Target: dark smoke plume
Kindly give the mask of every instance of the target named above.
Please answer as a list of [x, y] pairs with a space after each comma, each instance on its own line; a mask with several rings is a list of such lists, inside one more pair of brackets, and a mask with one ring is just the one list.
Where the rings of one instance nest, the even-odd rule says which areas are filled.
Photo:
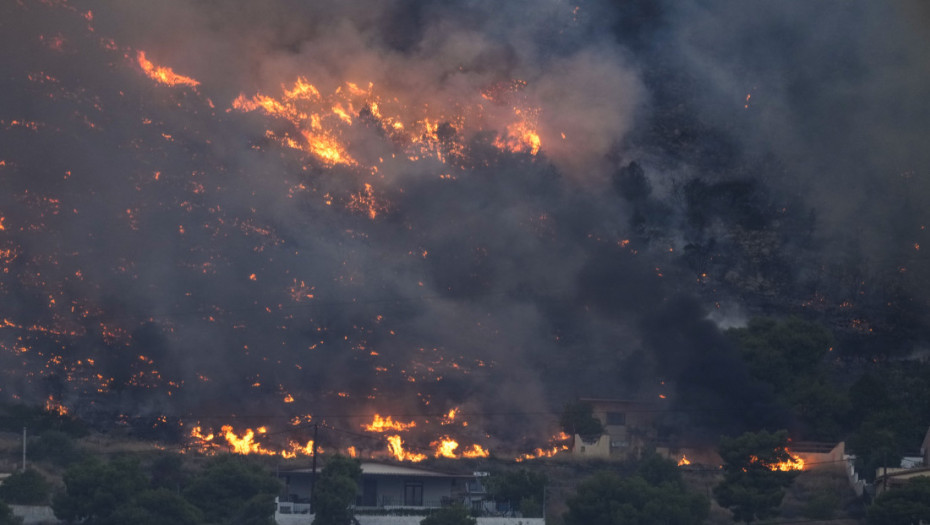
[[[905, 353], [926, 340], [927, 267], [918, 248], [926, 234], [928, 93], [927, 34], [908, 3], [896, 8], [863, 1], [753, 4], [702, 2], [345, 2], [325, 6], [293, 0], [255, 2], [20, 0], [0, 7], [0, 187], [0, 298], [4, 396], [40, 402], [51, 394], [86, 416], [159, 416], [219, 422], [234, 414], [288, 418], [311, 413], [349, 429], [377, 411], [412, 416], [462, 408], [477, 429], [501, 440], [547, 439], [560, 406], [577, 395], [655, 400], [668, 394], [667, 407], [691, 414], [716, 414], [702, 422], [719, 430], [783, 424], [782, 414], [763, 414], [772, 394], [752, 383], [723, 329], [753, 314], [805, 313], [830, 323], [856, 352], [889, 342]], [[353, 153], [363, 159], [387, 159], [376, 173], [327, 163], [270, 141], [267, 131], [291, 133], [286, 124], [230, 109], [238, 95], [279, 94], [301, 76], [328, 94], [347, 83], [374, 84], [383, 96], [451, 110], [481, 101], [490, 88], [521, 81], [520, 102], [538, 108], [539, 154], [505, 152], [492, 144], [509, 108], [486, 103], [485, 130], [472, 132], [447, 123], [439, 139], [464, 144], [458, 165], [406, 160], [370, 108], [351, 129]], [[140, 49], [153, 62], [200, 81], [196, 88], [162, 86], [143, 74], [135, 59]], [[374, 218], [352, 205], [361, 194], [379, 203]]]

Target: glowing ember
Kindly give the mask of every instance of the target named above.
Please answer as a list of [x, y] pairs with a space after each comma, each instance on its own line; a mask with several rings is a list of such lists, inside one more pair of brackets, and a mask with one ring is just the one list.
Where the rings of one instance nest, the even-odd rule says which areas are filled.
[[50, 395], [46, 401], [45, 408], [47, 412], [56, 414], [62, 416], [66, 415], [69, 413], [68, 409]]
[[181, 85], [193, 87], [199, 85], [199, 82], [189, 77], [177, 74], [170, 68], [155, 65], [147, 59], [144, 51], [139, 51], [137, 55], [137, 62], [147, 76], [160, 83], [172, 86], [176, 86]]

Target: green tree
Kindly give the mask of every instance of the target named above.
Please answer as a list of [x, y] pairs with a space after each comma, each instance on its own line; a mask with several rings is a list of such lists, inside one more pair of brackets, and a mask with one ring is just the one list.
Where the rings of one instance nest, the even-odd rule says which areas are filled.
[[29, 505], [42, 505], [47, 504], [50, 492], [50, 485], [40, 473], [32, 469], [26, 469], [12, 474], [0, 484], [0, 500], [10, 504]]
[[540, 517], [542, 513], [542, 505], [543, 495], [548, 479], [544, 473], [534, 472], [524, 469], [493, 473], [482, 481], [490, 497], [500, 503], [509, 502], [514, 509], [521, 512], [525, 517]]
[[787, 488], [799, 472], [794, 470], [779, 470], [778, 465], [789, 461], [791, 457], [787, 450], [788, 437], [786, 430], [773, 433], [764, 431], [757, 433], [746, 433], [735, 438], [723, 437], [719, 447], [719, 452], [724, 462], [724, 480], [714, 488], [714, 494], [719, 504], [729, 509], [737, 521], [751, 522], [757, 519], [766, 519], [776, 515]]
[[201, 510], [205, 520], [209, 523], [240, 524], [273, 524], [274, 498], [280, 492], [281, 484], [276, 478], [249, 458], [233, 455], [222, 455], [212, 458], [198, 474], [193, 477], [188, 485], [183, 491], [183, 496]]
[[315, 484], [314, 493], [313, 509], [315, 514], [313, 525], [348, 525], [352, 522], [353, 516], [350, 506], [355, 503], [358, 492], [358, 484], [361, 478], [361, 468], [359, 460], [340, 455], [336, 455], [327, 462]]
[[119, 459], [105, 464], [95, 460], [88, 460], [68, 468], [63, 477], [65, 492], [59, 493], [53, 498], [52, 507], [56, 517], [70, 523], [81, 522], [87, 525], [96, 525], [112, 523], [110, 519], [119, 506], [131, 501], [136, 494], [147, 488], [149, 482], [139, 467], [138, 462], [128, 459]]
[[878, 496], [868, 510], [867, 515], [869, 524], [882, 525], [909, 525], [930, 522], [930, 477], [921, 476], [911, 479], [906, 485], [888, 490]]
[[701, 495], [689, 493], [682, 485], [667, 482], [656, 485], [651, 484], [638, 474], [624, 479], [615, 473], [603, 471], [582, 482], [574, 495], [567, 500], [568, 510], [564, 517], [565, 525], [648, 525], [659, 523], [670, 525], [694, 525], [702, 523], [709, 514], [709, 501]]
[[588, 441], [596, 438], [602, 434], [604, 429], [601, 421], [593, 416], [593, 408], [590, 403], [582, 401], [579, 401], [566, 404], [560, 418], [560, 425], [564, 432], [573, 436], [577, 434]]
[[848, 416], [852, 407], [846, 391], [830, 380], [824, 361], [833, 345], [833, 336], [827, 329], [816, 323], [805, 321], [794, 316], [783, 320], [777, 320], [769, 318], [752, 318], [746, 327], [731, 329], [727, 333], [737, 344], [742, 356], [754, 378], [771, 386], [779, 403], [792, 411], [803, 426], [806, 439], [837, 440], [848, 426]]
[[162, 488], [160, 489], [146, 490], [138, 494], [129, 502], [118, 507], [110, 517], [109, 522], [115, 524], [151, 525], [197, 525], [202, 523], [202, 512], [178, 494], [169, 490]]
[[475, 518], [471, 517], [463, 505], [459, 504], [444, 507], [432, 513], [424, 519], [420, 521], [420, 525], [476, 525], [477, 521]]

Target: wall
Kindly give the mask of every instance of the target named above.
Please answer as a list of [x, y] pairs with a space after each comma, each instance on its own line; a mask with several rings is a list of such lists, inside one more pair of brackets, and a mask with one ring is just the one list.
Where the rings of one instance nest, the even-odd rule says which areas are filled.
[[10, 505], [14, 515], [23, 518], [23, 525], [31, 525], [54, 524], [61, 523], [54, 515], [51, 507], [47, 506]]
[[[361, 525], [419, 525], [424, 516], [356, 516]], [[477, 520], [477, 525], [544, 525], [546, 521], [542, 518], [508, 518], [496, 517], [492, 518], [480, 517]], [[275, 520], [278, 525], [310, 525], [313, 520], [313, 515], [276, 515]]]

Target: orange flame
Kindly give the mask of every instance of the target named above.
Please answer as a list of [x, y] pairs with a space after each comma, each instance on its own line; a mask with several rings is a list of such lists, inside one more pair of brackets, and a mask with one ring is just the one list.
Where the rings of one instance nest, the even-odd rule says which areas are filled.
[[144, 51], [139, 51], [137, 55], [137, 62], [147, 76], [157, 82], [171, 86], [184, 85], [194, 87], [201, 84], [192, 78], [177, 74], [170, 68], [155, 65], [147, 59]]
[[677, 464], [679, 466], [690, 465], [691, 462], [683, 453]]
[[403, 442], [400, 435], [387, 436], [388, 446], [388, 451], [393, 457], [399, 461], [404, 461], [419, 462], [428, 458], [425, 454], [414, 453], [408, 452], [403, 449]]
[[480, 445], [474, 443], [470, 448], [466, 449], [462, 452], [462, 456], [466, 458], [482, 458], [489, 457], [490, 454], [489, 451]]
[[[772, 464], [763, 463], [766, 467], [773, 471], [800, 471], [804, 469], [805, 461], [798, 456], [791, 454], [789, 450], [785, 448], [785, 452], [789, 455], [788, 459], [777, 463], [770, 463]], [[755, 456], [751, 456], [749, 460], [753, 463], [762, 463], [760, 459]]]
[[415, 422], [404, 423], [399, 421], [394, 421], [390, 415], [383, 419], [379, 414], [375, 413], [372, 423], [368, 424], [363, 424], [362, 428], [367, 431], [372, 432], [403, 431], [407, 430], [416, 426]]
[[430, 443], [434, 450], [434, 457], [443, 457], [452, 459], [456, 459], [455, 449], [458, 449], [459, 443], [447, 436], [443, 436], [436, 441]]

